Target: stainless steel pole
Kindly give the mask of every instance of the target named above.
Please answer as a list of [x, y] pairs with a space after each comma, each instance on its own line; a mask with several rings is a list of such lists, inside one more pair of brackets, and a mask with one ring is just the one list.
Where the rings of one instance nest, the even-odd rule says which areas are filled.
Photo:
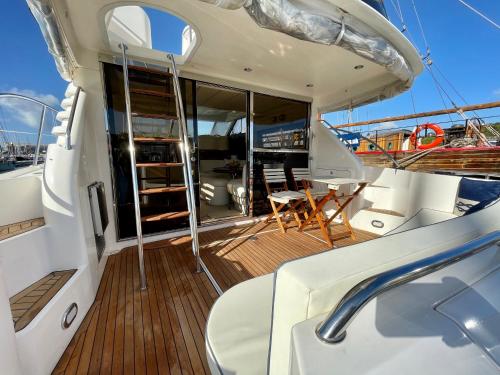
[[128, 62], [126, 54], [127, 47], [124, 43], [119, 45], [122, 50], [124, 86], [125, 101], [126, 107], [126, 116], [129, 142], [130, 156], [134, 202], [136, 225], [138, 249], [140, 280], [141, 290], [145, 290], [147, 287], [144, 266], [143, 243], [143, 238], [141, 222], [140, 202], [139, 193], [137, 171], [136, 160], [135, 145], [133, 137], [133, 132], [130, 100], [128, 72]]
[[172, 72], [174, 80], [174, 88], [177, 98], [178, 114], [180, 121], [182, 151], [184, 152], [184, 157], [185, 169], [187, 176], [188, 207], [190, 214], [190, 224], [193, 252], [196, 259], [196, 266], [197, 272], [202, 272], [200, 257], [197, 222], [197, 215], [196, 202], [194, 192], [193, 172], [192, 172], [190, 148], [187, 126], [185, 118], [181, 93], [175, 60], [172, 54], [168, 54], [167, 58], [171, 61], [172, 67]]
[[42, 108], [42, 112], [40, 122], [35, 152], [33, 163], [34, 166], [38, 165], [38, 163], [40, 148], [43, 130], [45, 120], [46, 112], [46, 108], [45, 104]]

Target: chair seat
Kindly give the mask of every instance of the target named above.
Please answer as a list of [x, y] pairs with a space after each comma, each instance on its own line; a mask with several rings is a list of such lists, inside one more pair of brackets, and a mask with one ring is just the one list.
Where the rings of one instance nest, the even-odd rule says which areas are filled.
[[290, 201], [302, 199], [306, 199], [306, 195], [302, 192], [290, 191], [280, 191], [282, 192], [277, 192], [273, 193], [270, 195], [268, 195], [268, 199], [271, 199], [276, 202], [281, 203], [289, 203]]
[[216, 301], [210, 313], [206, 328], [206, 341], [208, 361], [212, 374], [228, 375], [263, 374], [267, 373], [267, 363], [270, 339], [272, 312], [274, 274], [269, 274], [240, 283], [227, 291]]

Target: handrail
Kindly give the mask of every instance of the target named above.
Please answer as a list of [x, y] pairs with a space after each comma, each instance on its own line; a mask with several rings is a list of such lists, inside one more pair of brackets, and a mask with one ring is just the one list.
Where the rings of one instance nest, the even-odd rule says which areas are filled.
[[57, 109], [37, 99], [32, 98], [24, 95], [11, 93], [0, 93], [0, 98], [9, 98], [20, 99], [34, 103], [42, 107], [42, 111], [40, 119], [39, 127], [38, 128], [37, 139], [34, 158], [33, 159], [33, 165], [35, 166], [38, 164], [42, 135], [46, 114], [47, 108], [55, 113], [59, 112]]
[[182, 98], [182, 93], [175, 59], [173, 54], [168, 54], [167, 57], [172, 67], [173, 84], [176, 97], [176, 101], [177, 109], [180, 121], [179, 125], [181, 141], [181, 156], [184, 166], [183, 171], [184, 175], [184, 179], [188, 187], [187, 192], [187, 201], [188, 209], [190, 213], [189, 217], [190, 223], [190, 230], [192, 241], [192, 248], [196, 261], [196, 266], [197, 272], [202, 272], [202, 261], [200, 256], [197, 221], [197, 208], [196, 204], [194, 186], [190, 147], [187, 124], [185, 116]]
[[500, 247], [500, 231], [495, 231], [452, 249], [370, 277], [359, 283], [350, 290], [330, 313], [326, 319], [316, 328], [316, 334], [320, 340], [331, 344], [341, 342], [345, 337], [348, 326], [359, 313], [363, 307], [376, 297], [394, 288], [441, 269], [478, 253], [496, 244]]
[[[359, 133], [359, 137], [374, 145], [377, 148], [392, 162], [394, 167], [399, 169], [400, 168], [400, 164], [383, 148], [377, 143], [370, 139], [364, 136]], [[354, 133], [343, 129], [339, 129], [332, 126], [328, 121], [324, 119], [320, 119], [321, 122], [323, 122], [331, 128], [329, 129], [335, 132], [336, 132], [339, 137], [339, 132], [343, 132], [347, 134], [354, 134]]]
[[72, 106], [68, 120], [68, 122], [66, 132], [66, 149], [69, 150], [71, 149], [71, 133], [74, 120], [74, 116], [76, 111], [76, 107], [78, 103], [79, 96], [81, 91], [81, 87], [78, 86], [76, 90]]

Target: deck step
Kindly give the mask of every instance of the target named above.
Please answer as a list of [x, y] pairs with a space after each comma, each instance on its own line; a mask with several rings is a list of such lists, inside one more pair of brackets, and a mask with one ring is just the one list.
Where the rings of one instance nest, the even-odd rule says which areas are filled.
[[142, 217], [142, 221], [145, 222], [152, 222], [165, 220], [169, 220], [176, 219], [189, 216], [189, 211], [177, 211], [175, 212], [169, 212], [160, 214], [150, 215]]
[[163, 193], [182, 192], [187, 190], [187, 186], [177, 186], [173, 187], [169, 187], [153, 188], [144, 189], [139, 191], [139, 194], [144, 195], [156, 194]]
[[15, 331], [18, 332], [27, 326], [48, 303], [73, 275], [76, 271], [76, 269], [61, 271], [56, 271], [49, 274], [15, 295], [9, 299], [14, 325]]
[[160, 167], [165, 168], [178, 167], [183, 166], [183, 163], [155, 162], [149, 162], [145, 163], [136, 163], [136, 166], [139, 167]]
[[160, 119], [167, 120], [178, 120], [178, 117], [174, 115], [158, 114], [154, 114], [138, 112], [133, 112], [132, 115], [133, 117], [142, 118]]
[[2, 226], [0, 226], [0, 240], [2, 240], [16, 236], [21, 234], [35, 229], [45, 225], [44, 218], [40, 217], [19, 222]]
[[143, 89], [131, 88], [130, 93], [141, 95], [154, 96], [166, 98], [173, 98], [176, 96], [175, 95], [171, 93], [167, 93], [154, 90], [147, 90]]
[[160, 70], [152, 68], [142, 67], [141, 66], [129, 65], [128, 68], [129, 71], [138, 71], [166, 77], [172, 77], [172, 74], [165, 71]]
[[134, 141], [136, 142], [143, 143], [180, 143], [181, 141], [180, 139], [176, 138], [170, 138], [150, 137], [134, 137]]

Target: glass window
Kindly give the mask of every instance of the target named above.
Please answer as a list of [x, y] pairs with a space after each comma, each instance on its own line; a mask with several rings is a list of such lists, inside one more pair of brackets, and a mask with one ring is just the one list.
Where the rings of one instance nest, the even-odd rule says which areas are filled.
[[309, 121], [309, 104], [304, 102], [281, 98], [260, 94], [254, 94], [254, 148], [265, 149], [307, 149], [307, 136]]

